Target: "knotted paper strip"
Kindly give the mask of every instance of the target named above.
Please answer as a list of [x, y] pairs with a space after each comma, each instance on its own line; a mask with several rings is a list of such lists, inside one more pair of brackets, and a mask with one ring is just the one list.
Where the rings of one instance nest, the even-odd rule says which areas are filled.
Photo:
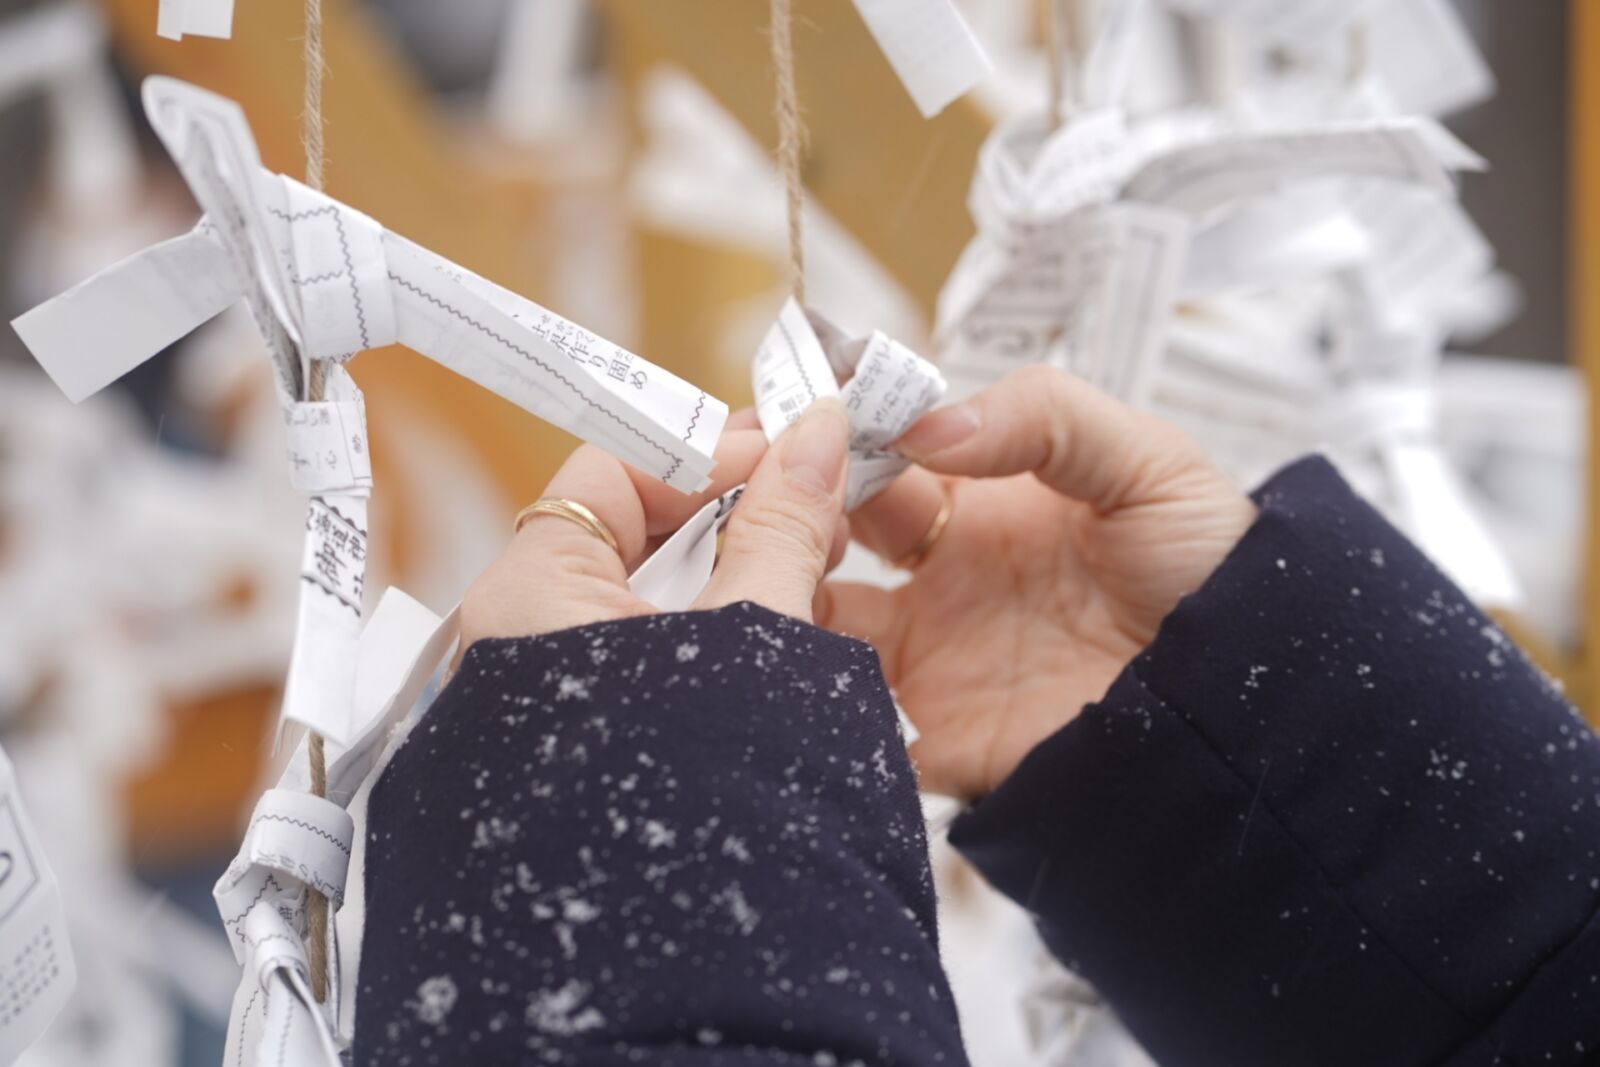
[[979, 229], [940, 296], [938, 333], [948, 365], [990, 380], [1030, 361], [1055, 364], [1128, 401], [1142, 402], [1161, 360], [1170, 313], [1178, 299], [1238, 283], [1269, 260], [1290, 271], [1357, 254], [1346, 216], [1350, 194], [1323, 196], [1329, 179], [1348, 179], [1347, 189], [1380, 186], [1392, 195], [1427, 194], [1439, 202], [1453, 189], [1451, 171], [1479, 166], [1482, 161], [1430, 119], [1348, 121], [1306, 130], [1251, 132], [1185, 131], [1175, 147], [1171, 130], [1130, 130], [1118, 111], [1109, 108], [1079, 114], [1057, 131], [1045, 133], [1036, 118], [998, 128], [981, 153], [969, 202]]
[[56, 880], [22, 802], [11, 763], [0, 748], [0, 959], [4, 960], [8, 1000], [0, 1014], [0, 1063], [11, 1064], [41, 1035], [68, 1000], [76, 983], [76, 970], [67, 931], [65, 913]]
[[342, 945], [331, 935], [330, 987], [347, 996], [331, 996], [326, 1010], [313, 1001], [307, 983], [304, 922], [308, 886], [342, 902], [345, 887], [362, 878], [360, 867], [352, 868], [351, 860], [360, 828], [345, 809], [371, 773], [399, 725], [456, 641], [457, 614], [440, 618], [401, 592], [388, 589], [360, 636], [352, 687], [354, 721], [349, 745], [328, 742], [328, 798], [310, 796], [305, 745], [302, 741], [275, 789], [258, 802], [242, 848], [214, 889], [214, 897], [244, 975], [229, 1016], [228, 1063], [336, 1067], [338, 1019], [329, 1015], [346, 999], [355, 976], [344, 957], [358, 953], [359, 945]]
[[[775, 441], [814, 401], [830, 395], [841, 399], [850, 423], [850, 464], [846, 495], [846, 510], [854, 510], [889, 485], [911, 462], [887, 447], [943, 397], [947, 386], [936, 366], [879, 332], [862, 339], [849, 339], [815, 313], [809, 315], [791, 298], [762, 342], [751, 368], [759, 422], [770, 441]], [[640, 598], [663, 611], [686, 610], [708, 583], [716, 556], [716, 537], [730, 518], [743, 486], [706, 505], [647, 559], [630, 577], [630, 589]]]
[[330, 368], [327, 407], [308, 407], [299, 401], [312, 359], [338, 361], [397, 340], [677, 488], [689, 492], [707, 484], [727, 406], [658, 366], [386, 230], [370, 218], [285, 176], [265, 172], [241, 110], [231, 102], [169, 78], [151, 78], [144, 85], [146, 111], [207, 215], [194, 231], [127, 259], [19, 318], [15, 327], [43, 366], [74, 400], [108, 384], [240, 298], [246, 299], [274, 361], [295, 484], [314, 496], [308, 508], [300, 624], [282, 715], [338, 741], [349, 738], [348, 690], [362, 603], [371, 476], [359, 390], [343, 372]]

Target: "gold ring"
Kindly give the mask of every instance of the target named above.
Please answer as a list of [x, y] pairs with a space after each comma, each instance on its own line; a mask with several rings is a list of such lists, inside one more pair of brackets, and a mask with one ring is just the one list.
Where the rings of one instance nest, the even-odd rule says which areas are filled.
[[893, 562], [892, 566], [909, 571], [914, 570], [922, 564], [946, 529], [953, 510], [953, 500], [949, 492], [944, 492], [940, 509], [919, 541], [911, 550]]
[[602, 520], [588, 507], [573, 500], [561, 498], [543, 498], [522, 509], [515, 518], [513, 528], [514, 536], [529, 521], [539, 515], [548, 515], [561, 518], [578, 526], [607, 545], [611, 551], [620, 556], [620, 550], [617, 540]]

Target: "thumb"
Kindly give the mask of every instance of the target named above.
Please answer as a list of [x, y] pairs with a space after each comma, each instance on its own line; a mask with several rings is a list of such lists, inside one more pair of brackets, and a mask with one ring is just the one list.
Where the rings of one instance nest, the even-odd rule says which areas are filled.
[[840, 529], [848, 456], [848, 425], [844, 409], [837, 399], [828, 398], [815, 402], [761, 459], [729, 521], [716, 570], [696, 606], [710, 609], [746, 599], [809, 622], [816, 589], [825, 572], [836, 530]]

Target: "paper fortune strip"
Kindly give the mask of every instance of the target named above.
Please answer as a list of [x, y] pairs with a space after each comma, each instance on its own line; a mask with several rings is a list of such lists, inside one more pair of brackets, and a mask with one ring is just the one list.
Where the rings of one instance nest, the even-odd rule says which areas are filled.
[[60, 891], [19, 795], [12, 766], [4, 751], [0, 749], [0, 959], [5, 960], [6, 1004], [0, 1014], [0, 1063], [11, 1064], [43, 1033], [71, 995], [77, 978]]
[[349, 745], [329, 742], [327, 756], [328, 798], [310, 796], [305, 747], [303, 741], [277, 785], [258, 801], [240, 851], [212, 891], [243, 975], [230, 1012], [225, 1062], [256, 1066], [291, 1064], [301, 1067], [340, 1067], [338, 1005], [352, 998], [355, 969], [344, 957], [358, 955], [360, 945], [341, 945], [330, 928], [330, 993], [327, 1013], [316, 1004], [310, 992], [304, 935], [306, 887], [314, 887], [339, 905], [348, 887], [360, 886], [359, 837], [364, 829], [346, 808], [379, 762], [385, 746], [457, 639], [457, 614], [440, 617], [403, 593], [389, 589], [360, 634], [355, 656], [354, 727]]
[[[846, 510], [853, 510], [887, 487], [910, 463], [887, 447], [942, 398], [948, 387], [936, 366], [878, 331], [865, 338], [850, 339], [814, 312], [809, 314], [790, 298], [764, 338], [751, 367], [758, 419], [769, 441], [775, 441], [814, 401], [829, 396], [841, 398], [850, 423], [850, 465], [846, 493]], [[743, 486], [706, 505], [647, 559], [630, 578], [631, 591], [662, 611], [687, 610], [708, 582], [715, 560], [717, 535], [730, 518]]]
[[1163, 349], [1168, 317], [1179, 296], [1207, 291], [1236, 281], [1247, 273], [1232, 259], [1242, 248], [1258, 261], [1322, 255], [1325, 239], [1305, 240], [1310, 230], [1348, 212], [1349, 195], [1322, 198], [1327, 209], [1283, 226], [1282, 212], [1258, 211], [1262, 200], [1334, 180], [1428, 193], [1445, 200], [1453, 190], [1451, 171], [1480, 167], [1482, 161], [1431, 120], [1414, 118], [1352, 121], [1299, 130], [1192, 135], [1176, 147], [1158, 145], [1150, 133], [1129, 130], [1115, 108], [1081, 114], [1047, 135], [1035, 119], [1000, 127], [981, 152], [969, 202], [979, 229], [939, 298], [939, 335], [948, 364], [993, 377], [1025, 362], [1055, 362], [1127, 401], [1142, 402]]
[[150, 78], [144, 86], [145, 110], [206, 214], [193, 231], [136, 254], [18, 318], [13, 325], [44, 368], [70, 398], [80, 400], [120, 377], [241, 298], [247, 302], [275, 363], [295, 485], [314, 496], [308, 510], [300, 620], [283, 713], [337, 741], [349, 738], [352, 649], [359, 626], [367, 545], [366, 499], [372, 485], [361, 395], [337, 364], [329, 367], [326, 401], [311, 405], [298, 400], [312, 359], [342, 361], [368, 348], [404, 344], [683, 491], [706, 485], [727, 410], [723, 403], [654, 364], [404, 239], [352, 208], [262, 167], [244, 115], [233, 102], [168, 78]]

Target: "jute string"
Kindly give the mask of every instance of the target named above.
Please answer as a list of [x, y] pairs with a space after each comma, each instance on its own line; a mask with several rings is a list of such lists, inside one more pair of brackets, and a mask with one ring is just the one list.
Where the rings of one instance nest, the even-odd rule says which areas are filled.
[[1063, 106], [1062, 102], [1065, 61], [1064, 30], [1062, 24], [1062, 14], [1058, 0], [1046, 0], [1044, 14], [1044, 33], [1046, 57], [1047, 92], [1049, 127], [1051, 131], [1059, 129], [1063, 120]]
[[1066, 82], [1069, 60], [1077, 64], [1079, 43], [1082, 38], [1082, 24], [1083, 12], [1077, 0], [1044, 0], [1044, 33], [1048, 87], [1048, 109], [1049, 127], [1051, 131], [1059, 129], [1065, 118]]
[[1353, 86], [1361, 83], [1367, 75], [1371, 62], [1370, 40], [1368, 26], [1363, 22], [1357, 22], [1349, 28], [1347, 40], [1347, 83]]
[[[323, 189], [325, 156], [322, 93], [325, 64], [322, 36], [323, 21], [322, 0], [305, 0], [304, 81], [302, 136], [306, 159], [305, 178], [308, 187], [318, 190]], [[319, 1003], [325, 1002], [328, 995], [329, 948], [328, 939], [329, 900], [313, 888], [309, 893], [307, 910], [309, 971], [312, 991]], [[313, 730], [308, 737], [308, 756], [311, 790], [314, 796], [327, 797], [325, 748], [323, 738]], [[306, 399], [313, 402], [322, 400], [325, 389], [325, 368], [320, 360], [312, 360], [306, 385]]]
[[803, 238], [803, 218], [804, 192], [802, 171], [805, 131], [800, 115], [795, 80], [795, 64], [792, 37], [792, 0], [770, 0], [770, 38], [776, 90], [775, 108], [778, 127], [778, 162], [786, 190], [788, 233], [794, 297], [803, 305], [805, 301], [805, 256]]

